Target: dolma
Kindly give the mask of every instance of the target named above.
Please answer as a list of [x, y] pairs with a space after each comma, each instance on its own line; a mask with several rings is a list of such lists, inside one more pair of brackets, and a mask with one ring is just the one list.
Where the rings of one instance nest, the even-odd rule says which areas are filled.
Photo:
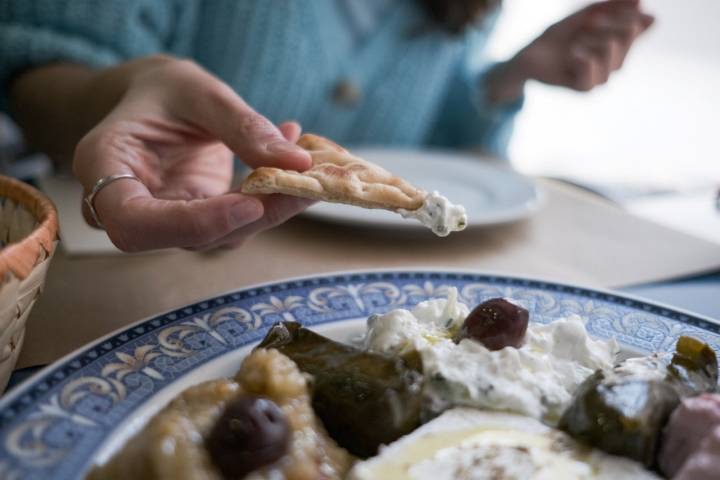
[[309, 330], [294, 322], [281, 322], [272, 327], [259, 347], [277, 349], [294, 361], [302, 371], [312, 375], [313, 407], [330, 435], [340, 445], [355, 455], [364, 458], [376, 454], [380, 445], [387, 444], [412, 431], [420, 425], [423, 379], [420, 356], [415, 354], [402, 358], [392, 358], [368, 352], [333, 341]]
[[678, 340], [674, 354], [655, 354], [645, 357], [625, 360], [608, 372], [600, 370], [591, 375], [578, 389], [569, 408], [563, 414], [559, 426], [575, 438], [609, 453], [625, 456], [641, 462], [648, 467], [654, 466], [661, 431], [671, 413], [678, 405], [682, 398], [716, 390], [718, 378], [718, 367], [715, 352], [706, 344], [692, 337], [683, 336]]

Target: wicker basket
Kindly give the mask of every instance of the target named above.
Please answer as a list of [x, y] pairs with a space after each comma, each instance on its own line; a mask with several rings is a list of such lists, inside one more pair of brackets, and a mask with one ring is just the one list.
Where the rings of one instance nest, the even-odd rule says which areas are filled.
[[58, 224], [56, 210], [52, 202], [35, 189], [24, 183], [11, 178], [0, 176], [0, 394], [4, 389], [17, 360], [24, 338], [26, 320], [33, 305], [41, 292], [47, 270], [57, 242]]

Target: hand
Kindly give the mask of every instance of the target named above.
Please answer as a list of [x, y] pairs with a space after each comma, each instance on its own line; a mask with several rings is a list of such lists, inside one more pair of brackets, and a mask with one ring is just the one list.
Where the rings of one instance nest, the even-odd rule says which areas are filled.
[[606, 83], [612, 73], [621, 67], [635, 39], [652, 25], [654, 18], [640, 11], [639, 0], [609, 0], [592, 4], [553, 25], [509, 61], [499, 66], [492, 82], [491, 98], [497, 101], [511, 101], [519, 96], [526, 80], [534, 79], [547, 84], [567, 87], [580, 91], [588, 91], [596, 86]]
[[[253, 110], [228, 86], [192, 62], [162, 57], [154, 57], [128, 63], [105, 72], [95, 82], [97, 95], [104, 89], [103, 98], [115, 95], [121, 99], [107, 116], [77, 144], [72, 167], [87, 193], [98, 179], [114, 174], [131, 173], [142, 181], [120, 180], [109, 184], [95, 196], [94, 207], [112, 242], [122, 250], [130, 252], [171, 247], [202, 249], [238, 245], [254, 234], [283, 222], [306, 208], [313, 202], [283, 195], [248, 196], [229, 190], [233, 169], [233, 153], [251, 167], [270, 166], [301, 171], [309, 168], [311, 161], [307, 152], [295, 145], [300, 133], [300, 126], [291, 122], [276, 126]], [[90, 219], [89, 212], [85, 209], [85, 219]]]

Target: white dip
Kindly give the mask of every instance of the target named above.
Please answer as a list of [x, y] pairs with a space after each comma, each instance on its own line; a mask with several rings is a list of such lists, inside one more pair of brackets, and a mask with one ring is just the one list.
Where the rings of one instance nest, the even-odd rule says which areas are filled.
[[468, 307], [457, 301], [457, 291], [452, 289], [447, 299], [435, 299], [420, 303], [411, 310], [398, 309], [369, 319], [365, 347], [369, 350], [389, 355], [396, 355], [416, 350], [421, 354], [424, 371], [428, 378], [426, 394], [432, 411], [440, 412], [454, 406], [465, 406], [484, 409], [518, 412], [552, 423], [556, 422], [570, 401], [577, 387], [596, 370], [613, 368], [619, 345], [614, 341], [594, 340], [588, 336], [583, 319], [576, 315], [558, 319], [547, 325], [530, 323], [522, 348], [506, 347], [497, 351], [490, 351], [477, 341], [465, 339], [458, 344], [453, 342], [452, 336], [459, 328], [469, 312]]
[[467, 217], [465, 209], [462, 205], [454, 205], [445, 197], [441, 195], [436, 191], [431, 192], [426, 195], [423, 205], [416, 210], [408, 210], [400, 209], [399, 212], [404, 218], [412, 218], [416, 219], [429, 228], [437, 235], [443, 237], [448, 235], [453, 231], [459, 231], [465, 229], [467, 222]]

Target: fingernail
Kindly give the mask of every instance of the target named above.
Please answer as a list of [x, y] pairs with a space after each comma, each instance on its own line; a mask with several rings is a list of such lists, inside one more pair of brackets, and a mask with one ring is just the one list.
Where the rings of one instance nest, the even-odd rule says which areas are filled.
[[236, 228], [244, 226], [257, 220], [262, 216], [262, 205], [258, 200], [252, 199], [247, 199], [234, 204], [230, 209], [229, 215], [231, 224]]
[[284, 168], [288, 168], [294, 170], [303, 171], [311, 167], [312, 161], [309, 153], [302, 148], [290, 142], [279, 141], [269, 144], [267, 147], [267, 152], [278, 155], [292, 155], [292, 158], [284, 158], [283, 161]]

